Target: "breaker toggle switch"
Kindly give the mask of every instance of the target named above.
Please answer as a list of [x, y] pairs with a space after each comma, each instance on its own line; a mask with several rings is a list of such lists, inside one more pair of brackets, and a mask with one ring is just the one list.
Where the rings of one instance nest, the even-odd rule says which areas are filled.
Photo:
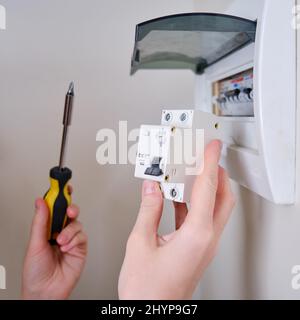
[[154, 157], [151, 164], [151, 167], [149, 167], [146, 169], [144, 174], [147, 175], [159, 177], [160, 176], [164, 173], [163, 172], [160, 168], [160, 163], [162, 159], [162, 157]]
[[251, 88], [245, 88], [243, 91], [247, 96], [249, 100], [253, 100], [253, 89]]
[[225, 97], [226, 97], [228, 102], [234, 102], [239, 100], [239, 96], [241, 91], [238, 89], [234, 89], [236, 90], [232, 90], [225, 93]]

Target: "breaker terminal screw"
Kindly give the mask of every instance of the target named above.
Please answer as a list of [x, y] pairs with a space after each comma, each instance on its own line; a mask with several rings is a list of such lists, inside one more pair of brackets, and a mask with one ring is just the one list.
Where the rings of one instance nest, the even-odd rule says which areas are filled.
[[187, 118], [187, 114], [186, 113], [182, 113], [180, 117], [180, 119], [182, 122], [186, 121]]
[[168, 112], [165, 116], [165, 120], [168, 122], [169, 122], [171, 118], [171, 114], [169, 113]]

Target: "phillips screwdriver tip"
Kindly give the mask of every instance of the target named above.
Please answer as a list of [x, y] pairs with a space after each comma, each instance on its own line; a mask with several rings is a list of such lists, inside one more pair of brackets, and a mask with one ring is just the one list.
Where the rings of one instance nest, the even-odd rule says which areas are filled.
[[70, 95], [74, 95], [74, 82], [72, 81], [69, 86], [68, 93], [66, 94]]

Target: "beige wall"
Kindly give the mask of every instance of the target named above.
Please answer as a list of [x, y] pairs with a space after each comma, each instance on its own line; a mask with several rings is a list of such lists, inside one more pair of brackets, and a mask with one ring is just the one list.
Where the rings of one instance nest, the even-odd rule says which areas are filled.
[[[70, 134], [67, 163], [73, 170], [74, 201], [81, 206], [81, 218], [89, 235], [89, 254], [86, 270], [72, 297], [99, 299], [117, 297], [117, 281], [127, 237], [135, 220], [139, 204], [141, 181], [133, 179], [133, 167], [124, 165], [102, 167], [96, 163], [96, 150], [99, 144], [96, 140], [96, 132], [102, 128], [118, 128], [118, 120], [128, 120], [130, 129], [137, 127], [142, 123], [155, 123], [159, 121], [162, 107], [192, 106], [194, 78], [192, 72], [139, 72], [133, 78], [129, 76], [130, 62], [134, 41], [135, 24], [157, 16], [192, 10], [192, 1], [170, 0], [133, 0], [127, 1], [117, 0], [29, 0], [25, 1], [9, 0], [0, 0], [7, 10], [7, 30], [0, 33], [0, 181], [0, 263], [7, 269], [7, 291], [0, 290], [0, 298], [19, 298], [22, 260], [26, 245], [33, 211], [34, 197], [43, 195], [48, 187], [48, 170], [57, 163], [62, 128], [61, 123], [64, 96], [69, 80], [75, 80], [77, 95]], [[164, 220], [164, 229], [173, 224], [171, 212], [167, 211]]]

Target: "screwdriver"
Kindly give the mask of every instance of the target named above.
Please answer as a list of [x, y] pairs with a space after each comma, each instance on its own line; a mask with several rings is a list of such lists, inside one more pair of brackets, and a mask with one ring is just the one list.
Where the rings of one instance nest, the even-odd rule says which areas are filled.
[[68, 128], [71, 122], [71, 118], [74, 96], [74, 83], [71, 82], [65, 98], [65, 102], [63, 120], [63, 131], [62, 138], [59, 161], [59, 165], [50, 169], [50, 187], [44, 197], [49, 209], [50, 219], [48, 233], [48, 240], [51, 245], [56, 245], [56, 239], [58, 235], [66, 225], [68, 220], [66, 212], [68, 207], [71, 203], [71, 197], [68, 188], [68, 183], [72, 176], [72, 171], [68, 168], [64, 166], [65, 152], [67, 140]]

